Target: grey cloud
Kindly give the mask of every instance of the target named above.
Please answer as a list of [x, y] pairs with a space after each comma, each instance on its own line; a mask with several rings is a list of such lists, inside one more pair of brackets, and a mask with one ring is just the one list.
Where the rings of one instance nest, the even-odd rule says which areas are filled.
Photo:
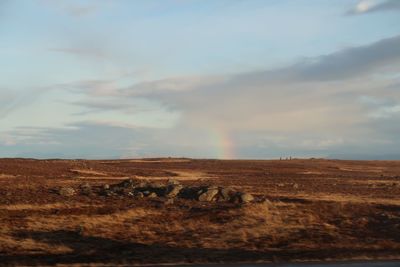
[[100, 59], [104, 59], [107, 58], [107, 54], [96, 47], [97, 48], [86, 48], [88, 49], [80, 48], [49, 48], [48, 51], [52, 52], [69, 54], [79, 56], [83, 56]]
[[[71, 16], [76, 17], [81, 17], [90, 15], [98, 11], [99, 7], [97, 2], [93, 2], [93, 4], [91, 4], [83, 5], [76, 2], [63, 0], [54, 1], [50, 0], [41, 0], [42, 3], [53, 8], [55, 8], [60, 10]], [[107, 1], [103, 1], [103, 3], [105, 2]]]
[[250, 75], [248, 79], [256, 79], [260, 76], [265, 76], [269, 79], [288, 79], [296, 81], [331, 81], [357, 78], [370, 73], [392, 65], [399, 67], [400, 59], [400, 35], [395, 37], [387, 38], [368, 45], [349, 48], [335, 52], [330, 54], [304, 60], [290, 67], [268, 72], [261, 72]]
[[71, 102], [69, 103], [74, 105], [83, 107], [87, 110], [74, 114], [77, 115], [82, 115], [92, 113], [100, 112], [115, 111], [119, 111], [124, 113], [133, 114], [138, 112], [142, 112], [153, 111], [154, 108], [145, 107], [142, 105], [140, 105], [135, 101], [129, 99], [124, 101], [123, 99], [119, 98], [113, 99], [108, 97], [105, 99], [93, 99]]
[[65, 9], [70, 15], [78, 17], [89, 15], [93, 13], [97, 10], [98, 7], [94, 5], [90, 5], [92, 6], [66, 6]]
[[[161, 102], [168, 107], [183, 110], [187, 117], [192, 121], [212, 122], [226, 124], [235, 124], [238, 128], [251, 125], [265, 128], [265, 123], [269, 123], [276, 127], [286, 120], [301, 121], [301, 112], [304, 112], [303, 116], [308, 116], [308, 120], [303, 120], [305, 127], [318, 126], [322, 127], [324, 122], [323, 115], [335, 118], [342, 118], [342, 122], [360, 115], [362, 108], [358, 105], [349, 103], [345, 105], [349, 100], [346, 95], [350, 91], [355, 90], [357, 95], [359, 90], [373, 90], [374, 83], [370, 83], [370, 75], [375, 74], [384, 69], [386, 73], [388, 67], [397, 67], [400, 62], [400, 35], [367, 45], [342, 50], [331, 54], [310, 59], [282, 69], [266, 71], [252, 72], [221, 77], [207, 77], [197, 78], [190, 81], [186, 78], [180, 82], [180, 78], [168, 79], [138, 84], [120, 91], [120, 95], [135, 97], [147, 97]], [[352, 101], [356, 101], [357, 97], [353, 96]], [[344, 104], [338, 109], [339, 102]]]
[[139, 95], [146, 95], [183, 94], [189, 90], [191, 95], [195, 90], [209, 91], [217, 95], [220, 88], [229, 88], [230, 94], [235, 90], [241, 90], [243, 86], [257, 88], [263, 87], [277, 86], [283, 82], [287, 83], [304, 82], [318, 82], [341, 81], [363, 77], [372, 73], [378, 73], [383, 69], [387, 72], [387, 68], [393, 67], [397, 70], [400, 66], [400, 35], [395, 37], [387, 38], [368, 45], [344, 49], [327, 55], [306, 59], [291, 66], [275, 70], [257, 71], [239, 74], [220, 76], [196, 77], [173, 78], [136, 84], [131, 87], [124, 90], [126, 94]]

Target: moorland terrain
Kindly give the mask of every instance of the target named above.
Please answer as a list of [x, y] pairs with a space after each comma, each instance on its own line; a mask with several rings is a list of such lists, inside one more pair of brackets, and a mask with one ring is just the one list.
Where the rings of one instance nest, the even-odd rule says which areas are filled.
[[[400, 259], [400, 161], [349, 161], [314, 159], [272, 160], [198, 160], [182, 158], [162, 158], [158, 159], [116, 160], [62, 160], [0, 159], [0, 263], [4, 265], [96, 265], [186, 263], [274, 262]], [[166, 192], [171, 185], [180, 187], [173, 196], [169, 197]], [[216, 193], [207, 198], [199, 199], [201, 194], [207, 191]], [[245, 192], [252, 195], [248, 201], [240, 198]], [[223, 198], [220, 192], [230, 192], [230, 197]], [[185, 195], [181, 189], [192, 192]]]

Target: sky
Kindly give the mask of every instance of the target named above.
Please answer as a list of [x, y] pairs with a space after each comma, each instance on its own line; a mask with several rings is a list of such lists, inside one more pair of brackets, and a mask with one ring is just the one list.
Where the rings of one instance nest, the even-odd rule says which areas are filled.
[[267, 159], [283, 157], [316, 157], [350, 159], [400, 159], [400, 0], [126, 0], [0, 0], [0, 157], [69, 158], [89, 158], [186, 157], [228, 159]]

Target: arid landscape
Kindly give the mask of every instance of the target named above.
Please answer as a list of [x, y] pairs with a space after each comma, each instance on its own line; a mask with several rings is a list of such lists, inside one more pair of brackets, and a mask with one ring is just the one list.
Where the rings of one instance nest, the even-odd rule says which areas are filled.
[[[197, 160], [182, 158], [161, 158], [134, 160], [67, 160], [1, 159], [0, 167], [0, 264], [5, 265], [68, 265], [169, 264], [267, 262], [283, 262], [369, 260], [400, 260], [400, 161], [346, 161], [315, 159], [271, 160]], [[206, 191], [231, 192], [230, 198], [223, 199], [222, 195], [205, 199], [195, 195]], [[171, 197], [166, 194], [168, 187], [179, 185], [175, 195]], [[182, 192], [193, 189], [202, 191], [191, 196]], [[252, 195], [248, 201], [240, 198], [245, 192]], [[152, 187], [165, 193], [151, 194]]]

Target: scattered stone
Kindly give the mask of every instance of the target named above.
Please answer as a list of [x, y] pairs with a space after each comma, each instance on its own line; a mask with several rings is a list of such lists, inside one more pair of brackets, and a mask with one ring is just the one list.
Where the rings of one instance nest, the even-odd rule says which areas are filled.
[[166, 199], [164, 202], [165, 205], [170, 205], [174, 204], [174, 199], [173, 198], [168, 198], [170, 199]]
[[[239, 192], [230, 187], [220, 187], [212, 185], [192, 186], [184, 186], [178, 181], [170, 178], [165, 184], [158, 181], [154, 182], [150, 182], [146, 180], [127, 179], [119, 183], [111, 185], [105, 184], [102, 186], [92, 186], [88, 183], [81, 184], [79, 188], [78, 193], [83, 195], [92, 196], [95, 194], [106, 196], [114, 196], [122, 199], [128, 196], [133, 197], [138, 199], [143, 197], [152, 198], [160, 197], [165, 199], [164, 204], [169, 205], [174, 203], [177, 198], [182, 199], [206, 202], [219, 202], [246, 203], [255, 202], [255, 198], [250, 194], [243, 192]], [[63, 187], [58, 190], [58, 194], [65, 196], [71, 196], [76, 193], [74, 189], [70, 187]], [[292, 184], [294, 188], [298, 184]], [[258, 198], [257, 203], [261, 200]]]
[[166, 192], [165, 196], [169, 198], [173, 198], [177, 196], [183, 188], [183, 186], [179, 184], [171, 184], [166, 187]]
[[196, 200], [198, 200], [199, 194], [199, 190], [203, 187], [183, 187], [180, 191], [177, 197], [185, 199]]
[[221, 196], [221, 200], [225, 201], [229, 201], [234, 197], [236, 192], [233, 189], [229, 188], [221, 188], [220, 191]]
[[250, 194], [248, 193], [241, 193], [240, 195], [240, 199], [242, 203], [248, 203], [254, 201], [254, 197]]
[[89, 183], [85, 183], [80, 186], [80, 187], [82, 194], [87, 195], [87, 196], [92, 195], [93, 191], [92, 193], [92, 188], [90, 184]]
[[202, 193], [199, 197], [199, 201], [202, 201], [211, 202], [215, 200], [215, 198], [219, 192], [220, 191], [216, 188], [209, 188], [206, 192]]
[[165, 185], [163, 183], [159, 182], [153, 182], [151, 183], [147, 186], [153, 189], [160, 189], [165, 188]]
[[156, 198], [157, 196], [157, 194], [153, 192], [151, 193], [146, 197], [151, 198]]
[[273, 205], [271, 201], [265, 198], [263, 199], [259, 202], [268, 206], [272, 206]]
[[294, 189], [298, 189], [299, 187], [300, 186], [296, 183], [294, 183], [293, 186]]
[[132, 179], [127, 179], [125, 180], [120, 183], [116, 185], [117, 187], [128, 188], [134, 188], [135, 184], [136, 184], [134, 180]]
[[138, 192], [133, 195], [138, 198], [143, 198], [144, 196], [145, 195], [141, 192]]
[[75, 190], [73, 188], [69, 187], [61, 187], [59, 191], [59, 194], [63, 196], [69, 197], [74, 195], [75, 194]]
[[150, 183], [148, 182], [150, 181], [145, 180], [144, 181], [140, 181], [136, 184], [135, 188], [148, 188]]
[[125, 195], [130, 195], [132, 193], [132, 189], [128, 188], [123, 188], [121, 191], [122, 194]]
[[199, 196], [206, 192], [207, 190], [207, 188], [202, 188], [197, 191], [197, 196]]

